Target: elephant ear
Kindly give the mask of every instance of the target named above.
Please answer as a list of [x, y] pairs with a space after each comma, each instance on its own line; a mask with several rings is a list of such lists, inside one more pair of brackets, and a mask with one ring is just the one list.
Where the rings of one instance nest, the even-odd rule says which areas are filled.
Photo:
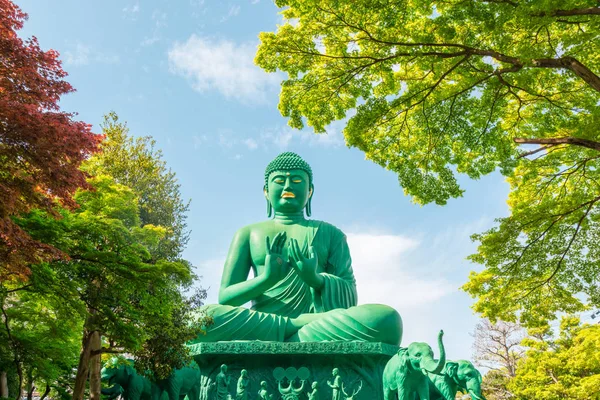
[[458, 378], [457, 374], [458, 370], [458, 363], [450, 361], [446, 363], [445, 367], [446, 371], [446, 375], [447, 375], [455, 380], [459, 379]]
[[410, 364], [408, 349], [409, 348], [403, 348], [401, 347], [398, 351], [397, 353], [399, 361], [399, 368], [400, 368], [405, 371], [409, 368]]

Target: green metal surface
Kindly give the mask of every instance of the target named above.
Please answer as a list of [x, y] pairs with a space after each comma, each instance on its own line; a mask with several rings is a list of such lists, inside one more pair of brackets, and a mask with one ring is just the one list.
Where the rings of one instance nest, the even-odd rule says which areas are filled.
[[[213, 316], [214, 322], [206, 334], [197, 338], [196, 342], [208, 342], [238, 340], [253, 340], [291, 342], [333, 341], [357, 341], [380, 342], [396, 345], [400, 344], [402, 333], [402, 320], [393, 308], [380, 304], [357, 305], [357, 291], [346, 237], [341, 230], [326, 222], [306, 219], [304, 214], [310, 214], [311, 201], [314, 191], [311, 167], [295, 153], [286, 152], [281, 154], [266, 167], [264, 192], [269, 216], [274, 213], [274, 218], [241, 228], [234, 236], [224, 267], [219, 295], [219, 304], [206, 306], [205, 311]], [[253, 303], [251, 308], [241, 307], [248, 302]]]

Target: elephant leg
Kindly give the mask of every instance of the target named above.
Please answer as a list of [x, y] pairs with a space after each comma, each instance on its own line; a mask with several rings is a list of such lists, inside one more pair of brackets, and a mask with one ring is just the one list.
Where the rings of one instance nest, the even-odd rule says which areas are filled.
[[200, 400], [200, 392], [199, 381], [198, 384], [191, 388], [188, 393], [187, 396], [188, 396], [188, 400]]
[[167, 391], [169, 400], [180, 400], [180, 398], [181, 384], [176, 382], [170, 382]]
[[400, 400], [414, 400], [414, 392], [411, 387], [407, 385], [404, 382], [400, 385], [398, 385], [397, 394], [397, 399]]
[[389, 388], [384, 388], [383, 394], [384, 396], [384, 400], [396, 400], [395, 392]]
[[417, 387], [417, 392], [420, 400], [430, 400], [429, 392], [429, 388], [427, 384], [427, 382], [424, 383], [426, 384], [422, 384]]
[[154, 400], [160, 400], [160, 399], [162, 395], [162, 390], [155, 385], [152, 387], [151, 394], [151, 399]]

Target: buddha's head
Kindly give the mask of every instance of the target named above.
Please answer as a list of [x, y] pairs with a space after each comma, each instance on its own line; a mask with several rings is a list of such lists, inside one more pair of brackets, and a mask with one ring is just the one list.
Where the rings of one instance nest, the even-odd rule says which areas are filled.
[[242, 377], [246, 377], [248, 373], [247, 374], [247, 370], [243, 369], [241, 371], [241, 375]]
[[338, 368], [334, 368], [332, 372], [333, 377], [334, 376], [337, 376], [339, 374], [339, 370]]
[[265, 171], [265, 180], [264, 193], [267, 200], [268, 216], [270, 217], [273, 210], [280, 213], [289, 214], [301, 212], [305, 207], [307, 216], [311, 215], [310, 201], [314, 190], [312, 179], [312, 170], [308, 163], [298, 155], [292, 152], [284, 152], [279, 155], [272, 161], [268, 165]]

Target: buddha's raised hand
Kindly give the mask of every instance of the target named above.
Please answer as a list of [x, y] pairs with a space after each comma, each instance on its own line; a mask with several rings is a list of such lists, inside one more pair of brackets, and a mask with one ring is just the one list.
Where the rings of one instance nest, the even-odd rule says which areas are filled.
[[303, 281], [310, 286], [316, 289], [320, 289], [323, 284], [323, 278], [317, 273], [318, 257], [312, 246], [301, 250], [297, 240], [292, 238], [289, 242], [288, 247], [289, 258], [291, 266], [295, 269], [298, 274]]
[[265, 276], [269, 282], [275, 283], [282, 279], [287, 275], [289, 267], [284, 260], [282, 253], [286, 238], [286, 232], [281, 232], [276, 235], [271, 243], [270, 239], [267, 235], [266, 240]]

